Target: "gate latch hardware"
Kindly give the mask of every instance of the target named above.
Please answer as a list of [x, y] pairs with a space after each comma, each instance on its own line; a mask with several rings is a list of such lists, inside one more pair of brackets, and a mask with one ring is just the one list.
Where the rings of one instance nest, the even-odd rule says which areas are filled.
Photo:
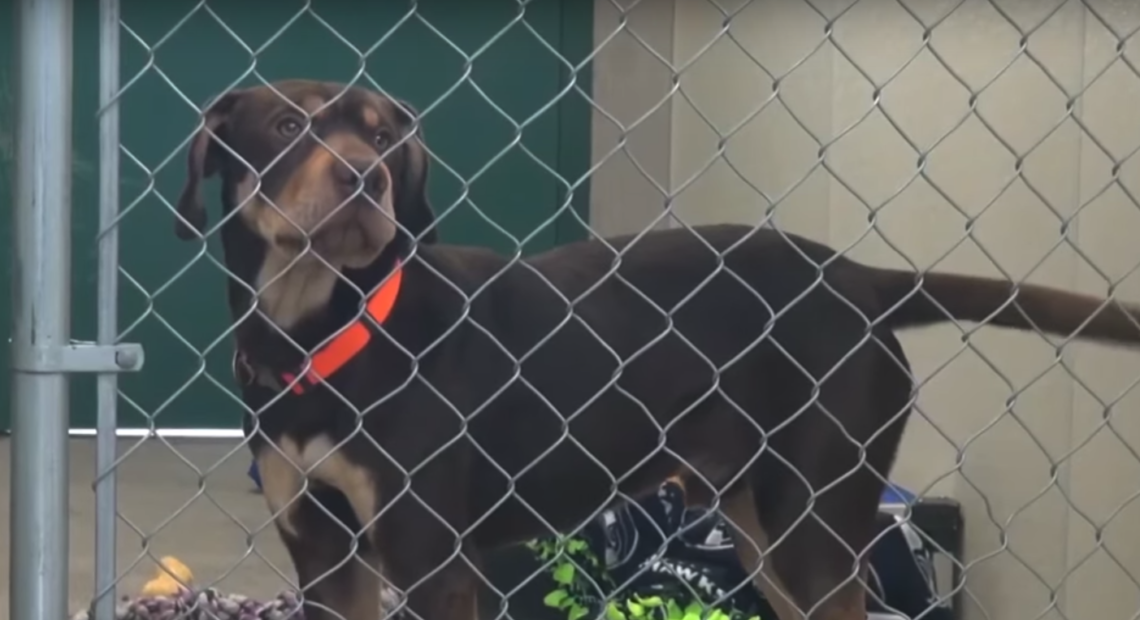
[[72, 341], [69, 345], [58, 347], [34, 347], [29, 350], [13, 356], [14, 369], [21, 372], [43, 374], [82, 373], [102, 374], [107, 373], [134, 372], [142, 369], [145, 359], [143, 347], [136, 343], [123, 343], [111, 345], [100, 345], [92, 342]]

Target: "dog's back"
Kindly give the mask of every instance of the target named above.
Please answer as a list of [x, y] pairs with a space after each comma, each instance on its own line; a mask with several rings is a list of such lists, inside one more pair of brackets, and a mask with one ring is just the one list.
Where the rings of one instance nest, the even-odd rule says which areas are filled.
[[[702, 473], [719, 490], [755, 455], [767, 432], [785, 425], [793, 412], [811, 404], [814, 383], [859, 346], [867, 329], [863, 316], [822, 281], [818, 264], [835, 256], [827, 247], [797, 238], [794, 246], [776, 232], [726, 225], [699, 228], [700, 238], [684, 228], [659, 232], [640, 240], [630, 236], [570, 244], [521, 262], [463, 250], [462, 275], [480, 283], [462, 287], [472, 292], [486, 286], [473, 300], [471, 314], [479, 326], [464, 337], [480, 351], [478, 366], [466, 369], [481, 392], [475, 402], [492, 401], [474, 420], [469, 431], [489, 457], [473, 478], [488, 483], [474, 493], [477, 513], [492, 506], [507, 491], [500, 470], [520, 477], [515, 491], [528, 508], [508, 507], [481, 528], [488, 542], [533, 532], [531, 509], [556, 526], [573, 526], [582, 519], [581, 506], [599, 507], [614, 499], [613, 486], [630, 495], [648, 491], [683, 462]], [[428, 260], [456, 265], [450, 247], [422, 248]], [[839, 284], [874, 303], [874, 289], [843, 282]], [[879, 420], [865, 420], [864, 440], [882, 425]], [[881, 334], [888, 347], [898, 348], [892, 333], [884, 327]], [[511, 357], [521, 361], [517, 374]]]
[[[843, 389], [852, 400], [862, 393], [884, 405], [856, 413], [837, 412], [850, 446], [881, 438], [886, 449], [879, 461], [885, 472], [894, 457], [886, 426], [902, 424], [910, 388], [905, 355], [893, 330], [955, 319], [978, 321], [997, 311], [1000, 325], [1069, 334], [1082, 324], [1094, 299], [1039, 287], [1022, 287], [1026, 316], [1005, 309], [1014, 292], [1007, 282], [964, 276], [927, 276], [861, 265], [818, 243], [777, 231], [740, 225], [718, 225], [578, 242], [517, 262], [481, 251], [463, 255], [461, 271], [476, 283], [472, 314], [480, 324], [481, 365], [469, 370], [480, 377], [484, 398], [494, 400], [471, 430], [499, 467], [514, 475], [526, 471], [516, 491], [549, 521], [572, 523], [580, 516], [544, 486], [564, 487], [577, 504], [605, 502], [616, 479], [622, 491], [633, 493], [651, 488], [668, 458], [660, 458], [662, 442], [677, 460], [704, 470], [718, 490], [764, 442], [804, 454], [796, 428], [808, 423], [816, 436], [832, 422], [790, 422], [792, 415], [818, 405], [822, 385], [840, 365], [864, 364], [862, 384], [852, 379]], [[1087, 326], [1111, 338], [1126, 338], [1126, 314], [1105, 314]], [[495, 396], [516, 372], [510, 357], [520, 360], [519, 380]], [[441, 246], [426, 253], [428, 257], [465, 252]], [[503, 491], [474, 494], [497, 500]], [[527, 480], [542, 481], [543, 488], [531, 488]], [[707, 454], [709, 444], [719, 446], [716, 455]]]

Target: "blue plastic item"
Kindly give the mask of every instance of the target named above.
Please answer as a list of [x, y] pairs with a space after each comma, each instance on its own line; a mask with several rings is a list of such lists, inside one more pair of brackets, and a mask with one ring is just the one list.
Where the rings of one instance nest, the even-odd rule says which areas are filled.
[[917, 498], [915, 494], [904, 488], [893, 483], [888, 483], [883, 492], [881, 499], [881, 504], [913, 504]]
[[251, 460], [250, 466], [247, 472], [247, 474], [254, 483], [258, 492], [262, 492], [262, 484], [259, 472], [255, 461]]

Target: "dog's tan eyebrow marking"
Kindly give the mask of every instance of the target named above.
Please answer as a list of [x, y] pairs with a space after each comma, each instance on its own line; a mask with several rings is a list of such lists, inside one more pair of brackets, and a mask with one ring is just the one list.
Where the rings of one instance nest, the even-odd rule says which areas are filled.
[[370, 106], [366, 105], [361, 108], [361, 115], [363, 123], [370, 129], [374, 130], [379, 128], [380, 120], [380, 115], [378, 111]]
[[[320, 117], [323, 113], [322, 106], [324, 106], [326, 102], [325, 98], [315, 95], [307, 95], [300, 101], [300, 106], [306, 113], [315, 118]], [[319, 110], [322, 114], [317, 114]]]

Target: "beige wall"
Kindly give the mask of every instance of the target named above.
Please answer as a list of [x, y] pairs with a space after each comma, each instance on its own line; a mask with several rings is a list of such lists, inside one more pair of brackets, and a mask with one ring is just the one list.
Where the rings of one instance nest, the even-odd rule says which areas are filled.
[[[725, 18], [707, 0], [641, 0], [625, 17], [624, 29], [611, 0], [597, 0], [597, 41], [608, 41], [595, 63], [597, 103], [620, 123], [633, 123], [673, 90], [668, 61], [681, 73], [676, 94], [627, 135], [627, 148], [600, 165], [593, 187], [593, 219], [602, 234], [641, 230], [674, 197], [673, 212], [688, 223], [723, 221], [759, 222], [770, 211], [777, 225], [833, 244], [864, 261], [1012, 277], [1095, 293], [1108, 290], [1098, 270], [1116, 282], [1119, 297], [1140, 300], [1140, 277], [1125, 278], [1140, 259], [1140, 209], [1119, 186], [1109, 187], [1114, 163], [1140, 147], [1140, 78], [1114, 59], [1116, 40], [1082, 2], [1066, 1], [1046, 22], [1058, 1], [1004, 0], [998, 4], [1029, 37], [1028, 54], [1018, 55], [1019, 32], [985, 0], [968, 0], [934, 29], [930, 44], [948, 67], [921, 46], [924, 29], [893, 0], [861, 0], [835, 23], [833, 43], [823, 42], [825, 21], [803, 0], [717, 0], [726, 11], [735, 11], [729, 36], [717, 37]], [[1133, 502], [1140, 486], [1140, 399], [1121, 395], [1140, 375], [1140, 361], [1134, 355], [1089, 345], [1066, 345], [1061, 364], [1041, 337], [983, 329], [964, 346], [954, 326], [906, 334], [903, 342], [923, 387], [918, 412], [910, 424], [894, 477], [904, 485], [963, 501], [967, 522], [969, 619], [1061, 618], [1127, 619], [1140, 612], [1140, 509]], [[1140, 2], [1087, 2], [1120, 33], [1140, 27]], [[938, 22], [959, 0], [909, 0], [905, 3], [929, 25]], [[622, 132], [596, 113], [595, 154], [599, 160], [614, 148]], [[1140, 161], [1133, 157], [1118, 172], [1124, 188], [1140, 197]], [[1061, 88], [1077, 96], [1075, 110], [1088, 132], [1064, 118], [1068, 99]], [[813, 0], [823, 14], [834, 18], [850, 1]], [[731, 135], [721, 159], [710, 124]], [[923, 178], [914, 181], [919, 157], [909, 143], [927, 153]], [[1100, 402], [1119, 402], [1106, 425]], [[972, 117], [970, 93], [987, 85]], [[868, 205], [878, 210], [876, 229], [868, 233]], [[1063, 239], [1059, 217], [1070, 217], [1081, 207]], [[870, 78], [884, 87], [876, 110]]]

